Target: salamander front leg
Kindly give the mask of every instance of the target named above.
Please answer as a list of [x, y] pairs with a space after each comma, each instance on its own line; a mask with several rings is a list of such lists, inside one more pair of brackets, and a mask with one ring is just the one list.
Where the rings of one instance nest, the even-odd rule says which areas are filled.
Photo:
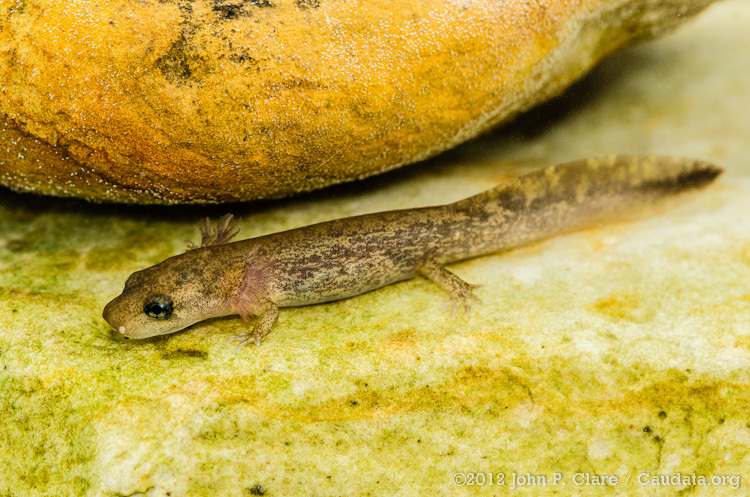
[[[257, 347], [272, 330], [277, 320], [279, 313], [279, 308], [274, 304], [270, 303], [266, 303], [258, 315], [253, 331], [249, 334], [245, 333], [241, 333], [236, 336], [230, 338], [229, 341], [238, 341], [237, 350], [250, 343], [254, 343]], [[244, 315], [242, 319], [246, 319]]]
[[475, 292], [480, 286], [467, 283], [451, 272], [444, 268], [433, 259], [435, 258], [429, 257], [420, 262], [416, 268], [417, 273], [432, 281], [448, 293], [450, 297], [448, 302], [446, 302], [446, 306], [452, 306], [452, 316], [454, 318], [459, 307], [463, 306], [468, 316], [471, 314], [471, 306], [472, 302], [479, 304], [483, 302], [476, 296]]

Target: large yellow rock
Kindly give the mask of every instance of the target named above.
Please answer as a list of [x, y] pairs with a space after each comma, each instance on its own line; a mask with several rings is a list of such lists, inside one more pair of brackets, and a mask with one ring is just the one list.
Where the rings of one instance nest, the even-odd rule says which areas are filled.
[[423, 159], [453, 146], [561, 91], [608, 53], [628, 43], [660, 33], [707, 6], [712, 0], [410, 0], [401, 1], [275, 0], [0, 0], [0, 182], [15, 189], [94, 200], [142, 203], [190, 203], [234, 201], [282, 196], [376, 173]]

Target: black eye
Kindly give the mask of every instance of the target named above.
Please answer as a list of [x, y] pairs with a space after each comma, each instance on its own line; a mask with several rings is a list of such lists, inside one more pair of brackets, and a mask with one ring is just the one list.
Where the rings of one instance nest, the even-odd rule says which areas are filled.
[[173, 302], [170, 297], [163, 295], [158, 295], [150, 298], [144, 306], [144, 313], [150, 317], [159, 320], [164, 320], [169, 318], [173, 312]]

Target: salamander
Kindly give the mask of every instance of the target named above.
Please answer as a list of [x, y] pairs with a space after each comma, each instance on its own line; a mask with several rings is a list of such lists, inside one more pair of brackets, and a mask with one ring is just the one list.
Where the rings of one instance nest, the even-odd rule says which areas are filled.
[[649, 208], [662, 200], [709, 185], [723, 170], [703, 161], [667, 157], [618, 155], [559, 164], [519, 176], [483, 193], [446, 205], [374, 213], [334, 220], [240, 241], [230, 242], [237, 230], [230, 214], [213, 226], [207, 219], [201, 229], [202, 243], [149, 268], [134, 273], [126, 280], [123, 292], [106, 306], [102, 315], [116, 332], [127, 338], [139, 339], [172, 333], [209, 318], [237, 314], [247, 321], [256, 318], [253, 330], [235, 337], [240, 347], [250, 343], [259, 344], [274, 328], [280, 308], [324, 303], [351, 297], [421, 275], [448, 292], [454, 311], [461, 306], [469, 313], [472, 303], [480, 303], [474, 284], [467, 283], [445, 268], [445, 264], [509, 249]]

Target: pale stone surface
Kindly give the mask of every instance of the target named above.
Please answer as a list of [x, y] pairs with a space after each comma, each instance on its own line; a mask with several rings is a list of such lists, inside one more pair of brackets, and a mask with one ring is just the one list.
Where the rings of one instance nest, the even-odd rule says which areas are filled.
[[[603, 227], [452, 266], [465, 280], [482, 285], [483, 306], [452, 321], [442, 310], [443, 294], [428, 281], [417, 279], [337, 303], [283, 311], [276, 330], [261, 347], [235, 351], [225, 340], [247, 326], [235, 317], [204, 323], [176, 335], [140, 342], [112, 340], [100, 315], [103, 305], [119, 292], [126, 275], [182, 250], [186, 240], [196, 238], [199, 217], [223, 214], [225, 209], [182, 210], [108, 207], [1, 192], [0, 297], [0, 495], [170, 496], [333, 495], [507, 495], [514, 473], [547, 476], [547, 484], [527, 491], [528, 495], [608, 495], [614, 490], [574, 484], [575, 473], [619, 476], [616, 495], [743, 495], [750, 469], [750, 218], [750, 163], [746, 160], [750, 121], [750, 76], [745, 65], [750, 37], [750, 4], [743, 0], [726, 0], [671, 37], [613, 56], [560, 102], [426, 165], [291, 201], [231, 207], [242, 219], [242, 236], [248, 237], [317, 221], [382, 209], [428, 205], [462, 198], [543, 163], [609, 152], [654, 152], [703, 157], [728, 169], [717, 185], [663, 215], [636, 222]], [[656, 486], [637, 483], [640, 474], [742, 475], [741, 486]], [[504, 488], [453, 485], [455, 472], [505, 472]], [[566, 485], [552, 486], [553, 472], [562, 472]]]

